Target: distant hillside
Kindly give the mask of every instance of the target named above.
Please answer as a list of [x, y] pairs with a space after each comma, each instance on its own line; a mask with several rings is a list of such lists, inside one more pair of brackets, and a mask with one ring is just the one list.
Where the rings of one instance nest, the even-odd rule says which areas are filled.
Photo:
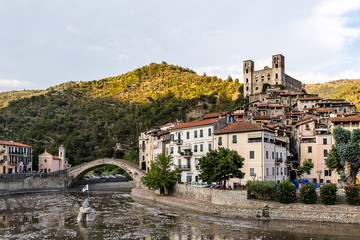
[[360, 110], [360, 79], [353, 80], [338, 80], [320, 84], [306, 84], [305, 88], [308, 93], [312, 93], [319, 94], [320, 97], [329, 98], [340, 99], [344, 99], [347, 101], [353, 102], [356, 106], [358, 111]]
[[1, 92], [0, 95], [0, 108], [8, 106], [9, 102], [18, 100], [23, 98], [27, 98], [44, 94], [47, 91], [45, 90], [24, 90], [22, 91], [15, 91]]
[[242, 94], [242, 84], [230, 78], [224, 81], [215, 77], [199, 76], [192, 70], [164, 63], [160, 64], [151, 64], [122, 75], [91, 82], [71, 82], [47, 89], [38, 96], [34, 95], [10, 102], [8, 106], [0, 109], [0, 133], [1, 139], [19, 141], [34, 146], [34, 157], [46, 150], [56, 155], [59, 144], [64, 144], [71, 164], [76, 164], [102, 157], [122, 157], [132, 147], [138, 148], [138, 133], [177, 119], [192, 120], [210, 112], [230, 110], [243, 104], [247, 101]]

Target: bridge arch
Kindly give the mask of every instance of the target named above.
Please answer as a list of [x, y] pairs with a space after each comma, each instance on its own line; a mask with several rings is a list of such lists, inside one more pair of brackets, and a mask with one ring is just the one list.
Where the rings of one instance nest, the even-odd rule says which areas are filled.
[[110, 158], [104, 158], [100, 159], [84, 163], [80, 165], [75, 166], [69, 169], [67, 169], [67, 188], [71, 188], [75, 185], [77, 181], [81, 179], [87, 172], [99, 167], [106, 165], [114, 165], [119, 167], [126, 171], [133, 179], [136, 187], [141, 187], [142, 177], [146, 175], [145, 174], [136, 164], [120, 159]]

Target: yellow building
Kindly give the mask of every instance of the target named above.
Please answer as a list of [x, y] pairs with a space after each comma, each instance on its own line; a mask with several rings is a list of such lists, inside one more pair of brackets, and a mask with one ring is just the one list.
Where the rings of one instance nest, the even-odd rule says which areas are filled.
[[9, 141], [0, 141], [0, 174], [9, 173], [32, 173], [32, 147], [21, 143]]
[[288, 170], [285, 163], [287, 158], [287, 154], [286, 147], [287, 143], [282, 141], [276, 140], [275, 133], [269, 129], [263, 128], [256, 124], [248, 122], [238, 122], [229, 124], [215, 133], [214, 145], [216, 149], [222, 147], [237, 151], [239, 155], [240, 155], [245, 159], [243, 168], [241, 170], [245, 173], [245, 177], [242, 179], [231, 179], [230, 184], [234, 187], [239, 184], [243, 185], [249, 180], [271, 180], [282, 181], [287, 180]]

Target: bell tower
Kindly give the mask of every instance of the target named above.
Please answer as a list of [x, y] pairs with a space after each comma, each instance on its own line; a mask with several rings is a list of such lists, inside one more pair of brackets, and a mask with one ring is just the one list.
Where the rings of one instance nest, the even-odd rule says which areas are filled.
[[272, 55], [272, 85], [276, 85], [281, 84], [285, 85], [285, 58], [282, 54]]
[[60, 170], [66, 169], [65, 168], [65, 148], [62, 144], [59, 148], [59, 157], [61, 162], [60, 166]]

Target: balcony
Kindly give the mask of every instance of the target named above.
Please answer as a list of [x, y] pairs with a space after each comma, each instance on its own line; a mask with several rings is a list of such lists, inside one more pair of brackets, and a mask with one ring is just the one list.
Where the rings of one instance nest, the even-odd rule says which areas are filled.
[[189, 165], [175, 165], [175, 168], [178, 169], [185, 171], [190, 171], [191, 170], [191, 166]]
[[276, 164], [279, 164], [283, 162], [283, 158], [277, 158], [276, 160]]
[[140, 144], [140, 148], [143, 149], [147, 148], [146, 147], [146, 145], [144, 144]]
[[193, 152], [189, 151], [184, 151], [186, 152], [181, 152], [181, 156], [185, 157], [186, 158], [191, 158], [193, 154]]
[[174, 140], [174, 142], [178, 145], [182, 145], [183, 144], [183, 140], [179, 140], [181, 139], [177, 140]]

